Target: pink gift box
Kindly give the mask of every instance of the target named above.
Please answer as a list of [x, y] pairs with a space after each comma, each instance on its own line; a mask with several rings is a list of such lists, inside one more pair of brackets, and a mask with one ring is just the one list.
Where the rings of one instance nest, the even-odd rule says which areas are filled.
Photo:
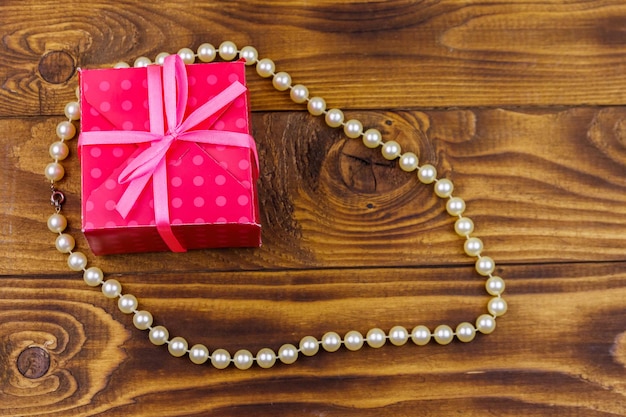
[[82, 229], [95, 255], [223, 247], [256, 247], [261, 245], [258, 201], [256, 187], [258, 164], [254, 142], [250, 135], [248, 91], [245, 87], [245, 68], [243, 62], [184, 65], [178, 56], [174, 55], [167, 59], [163, 67], [155, 65], [139, 68], [82, 70], [80, 74], [81, 104], [81, 123], [80, 148], [82, 188]]

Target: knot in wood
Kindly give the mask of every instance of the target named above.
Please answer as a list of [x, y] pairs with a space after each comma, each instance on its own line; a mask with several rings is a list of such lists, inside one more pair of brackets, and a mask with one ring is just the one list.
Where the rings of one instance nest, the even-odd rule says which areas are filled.
[[67, 82], [74, 74], [76, 70], [75, 60], [70, 54], [64, 51], [49, 51], [42, 56], [39, 63], [38, 70], [42, 78], [47, 82], [53, 84], [61, 84]]
[[50, 358], [49, 354], [45, 349], [38, 347], [29, 347], [21, 352], [17, 359], [17, 368], [20, 373], [27, 378], [32, 379], [36, 379], [42, 377], [48, 372], [50, 365]]
[[365, 193], [383, 193], [388, 192], [397, 188], [411, 179], [411, 177], [397, 168], [397, 160], [390, 161], [385, 159], [381, 154], [380, 149], [371, 149], [365, 148], [359, 140], [351, 140], [344, 143], [339, 158], [339, 164], [340, 174], [345, 185], [349, 188], [355, 191]]

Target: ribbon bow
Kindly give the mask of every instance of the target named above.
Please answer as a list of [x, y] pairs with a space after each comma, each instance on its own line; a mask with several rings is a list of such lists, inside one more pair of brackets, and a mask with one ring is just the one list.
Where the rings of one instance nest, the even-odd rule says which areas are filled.
[[[246, 87], [237, 80], [214, 97], [195, 110], [185, 118], [188, 96], [188, 80], [184, 63], [178, 55], [174, 54], [165, 59], [162, 69], [157, 65], [147, 66], [148, 99], [150, 122], [150, 131], [99, 131], [81, 132], [81, 145], [150, 143], [150, 147], [144, 150], [126, 166], [117, 179], [120, 184], [129, 184], [116, 206], [116, 210], [125, 219], [152, 177], [153, 181], [155, 221], [158, 232], [170, 249], [175, 252], [187, 251], [174, 235], [170, 223], [166, 160], [167, 152], [176, 140], [181, 140], [198, 143], [244, 147], [251, 149], [258, 166], [258, 158], [253, 138], [248, 134], [236, 132], [212, 130], [191, 130], [205, 120], [225, 109], [227, 105], [246, 91]], [[165, 121], [163, 115], [163, 107], [165, 111]]]

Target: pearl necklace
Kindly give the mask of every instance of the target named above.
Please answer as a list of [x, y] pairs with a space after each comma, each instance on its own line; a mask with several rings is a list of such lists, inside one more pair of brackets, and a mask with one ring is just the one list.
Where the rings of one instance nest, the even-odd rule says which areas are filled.
[[[453, 183], [447, 178], [438, 179], [436, 168], [429, 164], [419, 165], [417, 154], [410, 152], [402, 153], [400, 145], [394, 141], [383, 142], [381, 132], [372, 128], [365, 131], [361, 122], [354, 119], [344, 121], [344, 113], [338, 108], [327, 109], [326, 101], [320, 97], [309, 97], [309, 90], [302, 84], [292, 84], [291, 76], [285, 72], [277, 72], [273, 61], [267, 58], [259, 59], [256, 48], [249, 46], [238, 49], [233, 42], [225, 41], [217, 49], [209, 43], [201, 44], [196, 53], [188, 48], [179, 49], [178, 54], [186, 64], [192, 64], [197, 59], [202, 62], [210, 62], [219, 56], [223, 61], [230, 61], [240, 56], [248, 66], [255, 65], [257, 74], [264, 78], [272, 78], [273, 87], [279, 91], [288, 91], [294, 103], [306, 104], [308, 112], [315, 116], [324, 116], [327, 125], [334, 128], [341, 128], [348, 138], [356, 139], [360, 138], [366, 147], [374, 149], [380, 146], [383, 157], [391, 161], [399, 158], [399, 168], [407, 172], [417, 171], [418, 180], [424, 184], [434, 184], [434, 192], [440, 199], [447, 199], [446, 210], [450, 215], [457, 218], [454, 224], [455, 233], [465, 239], [464, 250], [469, 257], [476, 258], [475, 271], [486, 278], [485, 289], [491, 297], [487, 304], [487, 313], [480, 315], [474, 323], [462, 322], [453, 328], [445, 324], [438, 325], [433, 331], [423, 325], [415, 326], [410, 332], [403, 326], [395, 326], [387, 333], [378, 328], [370, 329], [365, 336], [357, 330], [351, 330], [342, 337], [335, 332], [328, 332], [319, 339], [313, 336], [304, 336], [297, 347], [289, 343], [281, 346], [276, 353], [270, 348], [263, 348], [254, 355], [248, 350], [242, 349], [232, 355], [224, 349], [215, 349], [210, 353], [206, 346], [198, 343], [190, 347], [183, 337], [171, 337], [164, 326], [154, 325], [151, 313], [145, 310], [138, 310], [138, 299], [130, 294], [123, 294], [120, 282], [114, 279], [104, 279], [104, 273], [99, 267], [89, 266], [85, 253], [74, 251], [75, 239], [64, 231], [67, 226], [67, 218], [60, 213], [66, 196], [56, 188], [56, 183], [64, 177], [65, 171], [60, 162], [70, 154], [66, 141], [77, 135], [73, 122], [80, 119], [80, 107], [78, 102], [68, 102], [64, 110], [67, 120], [57, 124], [56, 133], [59, 139], [50, 146], [49, 152], [54, 161], [45, 167], [45, 176], [50, 181], [51, 193], [51, 203], [56, 211], [47, 220], [48, 229], [57, 235], [55, 245], [58, 251], [68, 255], [67, 264], [72, 271], [82, 271], [85, 283], [92, 287], [100, 286], [104, 297], [117, 300], [118, 307], [124, 314], [133, 314], [133, 324], [137, 329], [148, 330], [150, 342], [156, 345], [165, 345], [172, 356], [179, 357], [187, 355], [194, 364], [202, 364], [208, 361], [216, 368], [223, 369], [233, 363], [238, 369], [249, 369], [255, 361], [260, 368], [271, 368], [278, 360], [285, 364], [293, 364], [299, 355], [312, 356], [318, 353], [321, 347], [328, 352], [337, 351], [342, 345], [350, 351], [357, 351], [366, 344], [373, 348], [380, 348], [388, 341], [397, 347], [406, 344], [410, 338], [415, 345], [424, 346], [432, 340], [441, 345], [448, 345], [455, 337], [462, 342], [471, 342], [478, 333], [489, 334], [494, 331], [497, 317], [503, 315], [507, 309], [507, 304], [501, 295], [505, 287], [504, 281], [498, 276], [493, 275], [495, 263], [491, 257], [482, 255], [483, 243], [479, 238], [471, 236], [475, 225], [470, 218], [463, 216], [466, 206], [464, 200], [453, 195]], [[135, 60], [134, 67], [142, 67], [154, 63], [148, 57], [140, 57]], [[164, 52], [157, 55], [154, 64], [161, 64], [168, 54]], [[116, 63], [115, 68], [131, 67], [127, 62]], [[80, 98], [78, 87], [75, 95]]]

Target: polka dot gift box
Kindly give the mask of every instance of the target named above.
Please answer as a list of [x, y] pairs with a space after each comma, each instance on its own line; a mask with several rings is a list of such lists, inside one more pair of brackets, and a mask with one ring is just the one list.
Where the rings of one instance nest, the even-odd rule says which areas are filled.
[[82, 228], [92, 250], [97, 255], [171, 250], [177, 252], [193, 249], [220, 247], [255, 247], [261, 245], [257, 191], [258, 163], [256, 148], [250, 133], [248, 92], [245, 86], [244, 62], [232, 62], [184, 65], [179, 55], [171, 55], [163, 64], [137, 68], [82, 70], [80, 74], [81, 108], [82, 117], [79, 150], [81, 160]]

